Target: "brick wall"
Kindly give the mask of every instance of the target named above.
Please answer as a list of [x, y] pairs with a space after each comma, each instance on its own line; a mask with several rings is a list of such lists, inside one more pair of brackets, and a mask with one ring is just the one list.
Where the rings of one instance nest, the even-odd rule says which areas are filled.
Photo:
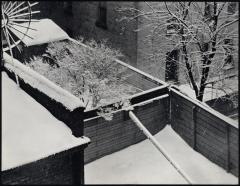
[[[142, 70], [162, 80], [165, 80], [165, 59], [166, 61], [165, 53], [170, 49], [172, 45], [169, 41], [168, 43], [166, 37], [159, 37], [157, 33], [153, 35], [152, 31], [156, 25], [154, 25], [146, 27], [146, 25], [148, 25], [152, 22], [146, 18], [140, 17], [138, 19], [138, 29], [140, 29], [141, 30], [137, 32], [137, 66]], [[138, 9], [146, 12], [151, 11], [148, 6], [145, 2], [138, 2]], [[165, 4], [162, 2], [150, 2], [151, 6], [155, 8], [163, 6]], [[161, 56], [155, 58], [151, 57], [156, 54]], [[164, 48], [162, 47], [164, 44]]]
[[[22, 166], [4, 171], [3, 170], [1, 174], [1, 178], [2, 184], [12, 185], [21, 184], [76, 184], [83, 183], [84, 179], [83, 174], [84, 176], [83, 149], [86, 147], [82, 146], [81, 147], [77, 147], [48, 157]], [[82, 162], [75, 158], [75, 156], [81, 157]], [[77, 172], [73, 171], [77, 169]]]
[[[87, 163], [106, 155], [117, 151], [146, 139], [146, 136], [142, 132], [132, 121], [128, 116], [128, 112], [124, 111], [120, 111], [116, 113], [111, 121], [107, 121], [100, 117], [93, 118], [85, 120], [84, 125], [84, 135], [88, 136], [91, 140], [91, 144], [86, 149], [84, 153], [85, 163]], [[152, 134], [155, 134], [165, 127], [168, 122], [168, 97], [162, 99], [153, 101], [147, 104], [140, 106], [135, 106], [134, 111], [133, 111], [139, 119]]]
[[40, 12], [39, 14], [35, 14], [34, 13], [33, 18], [41, 19], [45, 19], [46, 18], [51, 19], [59, 26], [65, 30], [66, 30], [66, 24], [69, 22], [70, 18], [69, 16], [65, 16], [64, 14], [63, 7], [63, 1], [39, 1], [39, 4], [35, 6], [34, 5], [34, 10], [40, 10]]
[[120, 18], [120, 14], [116, 13], [116, 9], [121, 5], [125, 5], [128, 7], [135, 7], [135, 2], [106, 2], [107, 12], [107, 29], [101, 28], [95, 25], [98, 15], [98, 6], [99, 2], [95, 1], [89, 2], [84, 1], [84, 2], [73, 1], [73, 17], [71, 21], [73, 33], [74, 37], [81, 36], [85, 38], [83, 39], [88, 39], [93, 38], [98, 41], [99, 40], [108, 39], [108, 44], [112, 47], [120, 50], [127, 57], [121, 58], [125, 61], [134, 66], [136, 66], [136, 33], [132, 30], [136, 30], [136, 21], [132, 21], [130, 25], [125, 26], [124, 30], [121, 28], [125, 25], [116, 20]]
[[[80, 107], [75, 109], [72, 111], [68, 110], [63, 104], [54, 100], [50, 97], [44, 93], [35, 88], [34, 88], [23, 80], [18, 75], [20, 87], [27, 93], [43, 106], [55, 117], [59, 120], [64, 122], [72, 131], [73, 135], [77, 137], [83, 136], [83, 129], [82, 125], [83, 121], [83, 112], [84, 108]], [[10, 78], [16, 82], [15, 76], [14, 73], [9, 71], [8, 69], [4, 68], [4, 69]]]
[[[85, 163], [95, 160], [107, 154], [109, 154], [136, 143], [146, 138], [130, 119], [125, 111], [118, 111], [114, 116], [112, 121], [107, 121], [101, 117], [97, 117], [96, 110], [89, 111], [83, 114], [82, 108], [78, 108], [71, 112], [64, 107], [64, 105], [53, 100], [50, 97], [34, 88], [30, 85], [26, 83], [19, 76], [20, 87], [37, 101], [50, 111], [56, 118], [64, 122], [72, 131], [75, 136], [80, 136], [85, 135], [91, 139], [91, 145], [86, 149], [85, 156]], [[168, 98], [161, 100], [156, 100], [141, 106], [136, 106], [134, 111], [139, 118], [153, 134], [159, 132], [166, 124], [168, 120]], [[133, 75], [125, 81], [131, 81], [133, 85], [146, 91], [131, 96], [131, 104], [134, 105], [153, 99], [161, 95], [168, 93], [168, 88], [164, 85], [160, 87], [161, 83], [145, 75], [130, 69], [129, 69]], [[15, 82], [15, 75], [6, 69], [5, 70]], [[81, 122], [82, 122], [85, 117], [84, 128]]]
[[[126, 57], [123, 60], [160, 79], [165, 80], [165, 65], [166, 58], [165, 54], [171, 50], [175, 44], [173, 41], [167, 39], [166, 34], [166, 28], [157, 33], [151, 38], [147, 37], [152, 34], [153, 27], [146, 27], [140, 31], [134, 33], [134, 30], [143, 28], [143, 27], [151, 22], [146, 19], [137, 18], [137, 20], [133, 20], [129, 22], [118, 22], [117, 19], [124, 15], [116, 11], [116, 8], [121, 7], [129, 8], [132, 7], [140, 10], [151, 11], [146, 3], [142, 2], [106, 2], [107, 10], [107, 29], [104, 29], [94, 26], [98, 16], [98, 2], [96, 1], [89, 2], [85, 1], [81, 2], [77, 1], [72, 1], [72, 14], [65, 14], [63, 6], [64, 2], [56, 1], [51, 2], [47, 1], [41, 1], [38, 6], [42, 13], [35, 15], [41, 18], [48, 18], [52, 19], [62, 28], [67, 32], [71, 31], [73, 37], [82, 36], [86, 39], [93, 38], [97, 40], [107, 39], [109, 40], [108, 44], [113, 47], [121, 50]], [[234, 61], [234, 67], [223, 72], [227, 74], [234, 73], [238, 73], [238, 48], [236, 48], [233, 55]], [[180, 83], [186, 83], [186, 71], [184, 64], [178, 66], [178, 78]], [[157, 9], [165, 5], [163, 2], [149, 2], [150, 5]], [[238, 21], [236, 23], [230, 26], [229, 30], [237, 29]], [[150, 57], [154, 53], [160, 55], [155, 59]], [[234, 45], [238, 47], [238, 39], [234, 39]], [[221, 20], [219, 20], [219, 25], [221, 24]], [[239, 6], [237, 3], [237, 10]], [[164, 36], [162, 38], [158, 35]], [[226, 5], [225, 9], [227, 9]]]
[[[174, 40], [170, 40], [166, 33], [167, 33], [166, 28], [161, 27], [155, 28], [158, 26], [155, 24], [149, 25], [153, 22], [157, 23], [156, 19], [161, 20], [156, 16], [148, 15], [148, 20], [142, 16], [137, 19], [137, 27], [139, 30], [137, 33], [137, 43], [136, 41], [137, 49], [137, 67], [146, 72], [162, 80], [165, 80], [166, 70], [166, 53], [171, 51], [175, 47], [178, 42], [176, 38]], [[183, 60], [184, 56], [183, 57], [180, 50], [179, 59], [180, 62], [177, 68], [178, 78], [178, 82], [182, 84], [187, 83], [187, 79], [188, 79], [186, 75], [187, 71]], [[235, 47], [233, 54], [234, 67], [223, 71], [224, 74], [238, 73], [238, 47]], [[144, 12], [152, 12], [151, 8], [144, 2], [136, 2], [136, 8]], [[165, 7], [164, 2], [147, 2], [156, 10], [166, 10]], [[215, 70], [219, 68], [219, 63], [215, 63], [218, 65], [210, 70], [209, 76], [212, 77], [219, 75]], [[227, 32], [234, 31], [232, 30], [238, 29], [238, 21], [228, 28]], [[215, 57], [220, 62], [224, 57], [217, 53]], [[233, 44], [234, 46], [238, 46], [238, 39], [234, 39]], [[195, 74], [195, 78], [198, 78], [197, 67], [194, 67]], [[227, 10], [227, 6], [225, 6], [224, 12], [222, 16], [225, 18]], [[222, 25], [222, 21], [226, 21], [226, 19], [219, 19], [218, 25]], [[200, 7], [204, 5], [203, 3], [199, 3]], [[133, 22], [129, 22], [128, 25], [130, 26]], [[194, 57], [195, 61], [198, 57]], [[238, 3], [236, 9], [238, 9]], [[157, 15], [160, 17], [160, 14]]]
[[230, 124], [219, 117], [210, 113], [207, 109], [202, 108], [190, 101], [170, 90], [171, 114], [171, 123], [172, 127], [190, 146], [216, 164], [237, 176], [238, 176], [239, 168], [238, 161], [239, 163], [239, 146], [238, 148], [239, 141], [238, 128]]

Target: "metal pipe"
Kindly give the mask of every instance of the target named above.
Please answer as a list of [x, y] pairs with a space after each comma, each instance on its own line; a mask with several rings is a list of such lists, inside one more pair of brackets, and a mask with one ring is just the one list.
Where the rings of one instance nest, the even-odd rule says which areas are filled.
[[187, 183], [191, 184], [193, 183], [190, 178], [186, 175], [182, 169], [181, 171], [181, 169], [177, 163], [173, 161], [164, 149], [158, 142], [154, 137], [145, 127], [136, 116], [132, 111], [129, 111], [129, 116], [132, 120], [143, 132], [147, 137], [153, 144], [163, 155], [170, 163], [182, 176], [187, 182]]

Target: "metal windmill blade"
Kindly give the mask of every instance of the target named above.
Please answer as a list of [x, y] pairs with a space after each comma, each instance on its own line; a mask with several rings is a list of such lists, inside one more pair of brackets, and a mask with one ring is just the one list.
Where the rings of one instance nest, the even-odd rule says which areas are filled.
[[[36, 21], [32, 19], [32, 15], [41, 12], [39, 11], [32, 11], [32, 7], [38, 3], [31, 3], [27, 1], [2, 1], [1, 6], [1, 38], [2, 44], [1, 57], [3, 57], [3, 52], [10, 51], [11, 58], [13, 63], [13, 54], [12, 49], [16, 46], [21, 53], [20, 47], [19, 49], [18, 44], [26, 37], [31, 37], [27, 35], [29, 30], [34, 28], [31, 28], [31, 22]], [[21, 33], [20, 37], [14, 34], [13, 30], [17, 32]], [[18, 86], [19, 84], [18, 77], [16, 73], [15, 75], [16, 79]], [[1, 65], [3, 65], [3, 58], [1, 61]], [[23, 25], [21, 24], [26, 23]]]
[[[31, 22], [35, 21], [39, 21], [38, 20], [34, 20], [32, 19], [32, 15], [41, 12], [39, 11], [32, 11], [32, 7], [38, 4], [38, 2], [33, 3], [31, 4], [30, 2], [26, 1], [2, 1], [1, 10], [1, 14], [2, 24], [1, 28], [2, 42], [2, 51], [4, 52], [10, 50], [11, 56], [12, 54], [12, 48], [17, 47], [19, 50], [21, 52], [19, 48], [18, 48], [18, 44], [25, 38], [23, 37], [27, 37], [31, 38], [28, 34], [29, 29], [34, 30], [31, 26]], [[18, 32], [18, 36], [16, 36], [13, 32], [13, 31]], [[20, 33], [20, 38], [19, 36]]]

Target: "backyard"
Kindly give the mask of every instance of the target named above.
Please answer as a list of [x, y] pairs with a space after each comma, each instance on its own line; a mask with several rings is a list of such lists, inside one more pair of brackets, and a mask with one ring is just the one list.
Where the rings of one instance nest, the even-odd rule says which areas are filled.
[[[239, 184], [239, 133], [238, 110], [238, 62], [235, 58], [238, 50], [236, 40], [239, 4], [224, 2], [128, 2], [124, 3], [120, 2], [82, 2], [72, 1], [50, 3], [3, 1], [2, 6], [2, 57], [1, 61], [2, 93], [2, 184], [71, 184], [75, 185], [90, 184]], [[35, 19], [32, 14], [43, 13]], [[39, 4], [39, 10], [34, 9]]]
[[[186, 180], [181, 176], [167, 160], [153, 145], [148, 139], [144, 141], [126, 148], [120, 151], [104, 157], [85, 165], [86, 184], [187, 184]], [[157, 140], [167, 151], [170, 156], [179, 164], [182, 169], [190, 178], [193, 184], [238, 184], [238, 178], [227, 172], [217, 165], [211, 162], [206, 158], [188, 146], [184, 140], [168, 125], [165, 128], [155, 135]]]

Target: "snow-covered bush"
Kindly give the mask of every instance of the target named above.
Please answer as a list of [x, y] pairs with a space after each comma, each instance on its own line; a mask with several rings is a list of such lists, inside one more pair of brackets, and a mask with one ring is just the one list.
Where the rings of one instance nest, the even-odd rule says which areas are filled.
[[68, 91], [83, 100], [88, 109], [101, 106], [121, 100], [125, 100], [128, 96], [137, 92], [135, 88], [123, 82], [126, 78], [124, 74], [126, 68], [116, 63], [113, 59], [123, 56], [119, 51], [106, 46], [106, 42], [97, 43], [92, 40], [86, 44], [93, 48], [93, 50], [83, 47], [69, 41], [50, 43], [45, 54], [42, 56], [35, 56], [27, 65]]

